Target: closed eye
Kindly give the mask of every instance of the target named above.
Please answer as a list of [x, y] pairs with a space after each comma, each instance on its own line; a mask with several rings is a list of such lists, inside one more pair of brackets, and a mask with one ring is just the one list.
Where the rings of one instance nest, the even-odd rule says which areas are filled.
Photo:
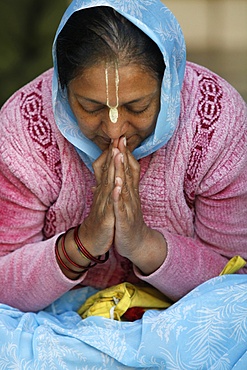
[[125, 109], [132, 114], [136, 114], [136, 115], [144, 113], [149, 107], [149, 105], [145, 106], [144, 108], [138, 109], [132, 109], [134, 108], [127, 105], [125, 105]]
[[82, 108], [86, 113], [91, 114], [96, 114], [104, 109], [106, 107], [103, 105], [99, 106], [96, 108], [92, 108], [94, 109], [90, 108], [90, 109], [86, 107], [81, 105]]

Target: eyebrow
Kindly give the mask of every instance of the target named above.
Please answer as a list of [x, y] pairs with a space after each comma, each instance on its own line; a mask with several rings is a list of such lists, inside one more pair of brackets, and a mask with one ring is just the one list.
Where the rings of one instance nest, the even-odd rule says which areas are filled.
[[[131, 101], [126, 102], [121, 105], [129, 105], [135, 103], [137, 103], [147, 98], [151, 97], [155, 95], [156, 91], [155, 92], [147, 95], [140, 98], [134, 99]], [[104, 103], [98, 101], [94, 99], [89, 98], [79, 95], [76, 94], [77, 98], [80, 99], [87, 100], [85, 101], [100, 105], [106, 105], [105, 101]]]

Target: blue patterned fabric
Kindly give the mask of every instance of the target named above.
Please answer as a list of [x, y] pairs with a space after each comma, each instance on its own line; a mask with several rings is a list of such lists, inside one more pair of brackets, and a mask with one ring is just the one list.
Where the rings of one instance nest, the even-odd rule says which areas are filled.
[[180, 93], [184, 75], [186, 60], [186, 49], [183, 35], [179, 25], [175, 17], [165, 5], [158, 0], [110, 0], [106, 1], [100, 0], [73, 0], [64, 15], [58, 28], [53, 47], [54, 72], [53, 85], [53, 107], [55, 119], [59, 129], [64, 136], [76, 147], [78, 152], [87, 166], [92, 170], [92, 163], [101, 153], [100, 148], [81, 133], [76, 120], [69, 106], [66, 91], [62, 91], [58, 81], [56, 53], [55, 49], [57, 36], [70, 16], [76, 11], [90, 7], [101, 6], [108, 6], [113, 8], [132, 22], [150, 37], [159, 47], [163, 55], [166, 68], [163, 79], [161, 95], [161, 106], [155, 130], [133, 153], [137, 159], [141, 158], [156, 151], [170, 139], [176, 128], [180, 111]]
[[225, 275], [211, 280], [201, 285], [168, 309], [161, 311], [150, 310], [145, 313], [142, 319], [134, 322], [121, 322], [99, 317], [92, 317], [82, 320], [76, 311], [87, 297], [95, 293], [96, 289], [84, 288], [68, 292], [44, 311], [36, 313], [24, 313], [5, 305], [0, 305], [0, 369], [50, 370], [59, 369], [87, 370], [136, 369], [199, 370], [247, 370], [247, 275]]

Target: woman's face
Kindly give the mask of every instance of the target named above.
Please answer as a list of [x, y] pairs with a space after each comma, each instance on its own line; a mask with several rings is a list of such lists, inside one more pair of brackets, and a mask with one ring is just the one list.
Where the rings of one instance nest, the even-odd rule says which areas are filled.
[[[132, 151], [147, 137], [151, 134], [155, 127], [160, 105], [160, 84], [152, 75], [137, 65], [131, 64], [127, 66], [118, 67], [118, 71], [113, 64], [107, 68], [107, 79], [106, 76], [106, 67], [104, 63], [94, 66], [85, 70], [82, 75], [76, 78], [69, 83], [68, 90], [69, 102], [72, 110], [84, 135], [100, 147], [101, 151], [107, 149], [112, 140], [118, 139], [122, 136], [126, 136], [128, 149]], [[118, 120], [114, 124], [110, 119], [108, 106], [115, 107], [118, 101]], [[116, 83], [116, 73], [118, 73], [120, 83]]]

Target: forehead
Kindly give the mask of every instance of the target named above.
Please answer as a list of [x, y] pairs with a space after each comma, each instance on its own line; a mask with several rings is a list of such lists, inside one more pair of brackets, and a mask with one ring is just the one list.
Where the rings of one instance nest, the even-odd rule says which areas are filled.
[[118, 68], [119, 84], [119, 97], [124, 97], [128, 96], [128, 100], [134, 99], [138, 95], [146, 95], [155, 91], [158, 86], [158, 81], [154, 78], [152, 74], [145, 69], [135, 64], [131, 64], [124, 66], [115, 67], [115, 64], [107, 65], [103, 63], [91, 67], [84, 70], [83, 73], [71, 81], [69, 88], [73, 90], [74, 93], [92, 98], [93, 96], [97, 101], [97, 97], [105, 96], [106, 92], [106, 67], [108, 71], [108, 79], [109, 89], [115, 89], [116, 83], [115, 85], [116, 72], [115, 68]]

